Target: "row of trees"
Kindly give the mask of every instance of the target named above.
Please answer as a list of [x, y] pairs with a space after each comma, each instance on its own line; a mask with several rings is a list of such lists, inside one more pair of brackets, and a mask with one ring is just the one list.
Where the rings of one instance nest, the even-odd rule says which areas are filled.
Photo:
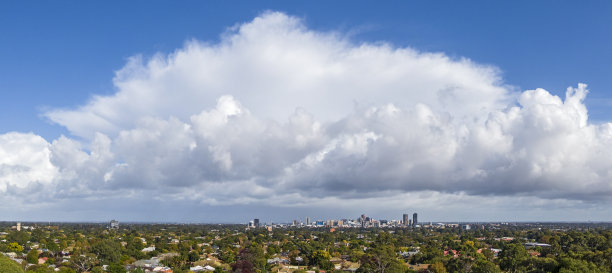
[[[528, 227], [500, 227], [467, 231], [455, 228], [439, 229], [338, 229], [335, 233], [325, 229], [312, 229], [300, 228], [276, 229], [272, 232], [262, 229], [244, 230], [243, 226], [195, 225], [125, 225], [119, 230], [108, 230], [102, 225], [74, 224], [51, 227], [42, 227], [29, 231], [17, 231], [6, 229], [5, 242], [0, 242], [0, 251], [20, 253], [27, 263], [38, 264], [38, 258], [46, 258], [45, 264], [27, 267], [28, 272], [51, 272], [51, 264], [64, 272], [102, 272], [101, 265], [108, 265], [108, 272], [125, 272], [125, 266], [138, 260], [169, 253], [162, 263], [173, 268], [175, 272], [187, 272], [189, 267], [213, 254], [222, 262], [216, 266], [218, 272], [269, 272], [274, 269], [266, 260], [278, 256], [288, 258], [291, 264], [319, 270], [333, 271], [335, 262], [348, 261], [359, 265], [358, 272], [414, 272], [417, 265], [426, 264], [431, 272], [612, 272], [612, 230], [604, 228], [585, 230], [559, 230]], [[528, 250], [522, 244], [528, 240], [550, 244], [550, 247], [541, 247]], [[141, 250], [153, 244], [157, 250], [146, 253]], [[61, 250], [70, 252], [70, 259], [64, 261]], [[501, 237], [514, 237], [513, 241], [498, 240]], [[491, 248], [502, 250], [497, 256]]]

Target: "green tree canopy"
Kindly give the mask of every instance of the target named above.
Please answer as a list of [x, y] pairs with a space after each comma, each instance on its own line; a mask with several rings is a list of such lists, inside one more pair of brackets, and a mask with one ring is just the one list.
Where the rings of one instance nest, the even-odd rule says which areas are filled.
[[0, 272], [5, 273], [24, 273], [24, 270], [15, 262], [11, 260], [7, 257], [1, 254], [0, 255]]

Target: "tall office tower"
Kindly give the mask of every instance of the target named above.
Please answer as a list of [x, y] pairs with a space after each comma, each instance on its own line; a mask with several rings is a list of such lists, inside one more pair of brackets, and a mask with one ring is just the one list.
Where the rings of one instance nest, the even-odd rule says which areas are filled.
[[413, 222], [412, 218], [411, 220], [410, 218], [408, 221], [408, 226], [412, 226]]
[[411, 223], [415, 226], [416, 226], [418, 222], [417, 219], [417, 213], [414, 213], [413, 216], [413, 223]]
[[260, 226], [260, 224], [259, 219], [254, 219], [254, 224], [255, 228], [259, 228]]
[[306, 224], [307, 226], [310, 225], [310, 218], [308, 217], [306, 217]]
[[21, 231], [21, 222], [17, 222], [16, 227], [16, 229], [17, 231]]
[[403, 214], [403, 225], [408, 225], [408, 223], [409, 215], [407, 214]]
[[109, 228], [112, 229], [118, 229], [119, 227], [119, 222], [115, 220], [111, 220], [110, 223]]

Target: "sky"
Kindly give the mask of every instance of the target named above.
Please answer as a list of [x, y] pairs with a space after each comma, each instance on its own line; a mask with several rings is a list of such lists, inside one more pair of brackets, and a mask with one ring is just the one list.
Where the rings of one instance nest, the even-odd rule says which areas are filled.
[[612, 221], [612, 82], [608, 74], [612, 69], [612, 4], [607, 2], [503, 1], [390, 1], [376, 4], [363, 1], [268, 1], [220, 2], [186, 1], [177, 4], [160, 1], [100, 2], [64, 1], [0, 2], [0, 203], [0, 221], [137, 221], [154, 222], [245, 223], [254, 218], [275, 223], [309, 219], [356, 218], [363, 213], [376, 219], [400, 219], [402, 214], [417, 212], [422, 221]]

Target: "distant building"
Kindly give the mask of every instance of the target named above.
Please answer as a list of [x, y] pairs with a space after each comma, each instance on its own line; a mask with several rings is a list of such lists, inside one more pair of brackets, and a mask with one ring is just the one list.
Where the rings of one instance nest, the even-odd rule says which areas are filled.
[[407, 214], [403, 214], [403, 225], [408, 225], [409, 217], [409, 215]]
[[111, 220], [110, 223], [109, 228], [112, 229], [118, 229], [119, 227], [119, 222], [115, 220]]
[[254, 221], [254, 226], [255, 228], [259, 228], [260, 227], [260, 223], [259, 219], [254, 219], [253, 223]]
[[366, 224], [367, 218], [365, 214], [362, 214], [360, 218], [359, 219], [362, 228], [366, 226]]
[[310, 225], [310, 218], [308, 217], [306, 217], [306, 224], [307, 226]]
[[21, 231], [21, 222], [17, 222], [16, 227], [16, 229], [17, 231]]
[[413, 221], [412, 225], [415, 226], [416, 226], [418, 222], [417, 217], [417, 213], [413, 213]]

